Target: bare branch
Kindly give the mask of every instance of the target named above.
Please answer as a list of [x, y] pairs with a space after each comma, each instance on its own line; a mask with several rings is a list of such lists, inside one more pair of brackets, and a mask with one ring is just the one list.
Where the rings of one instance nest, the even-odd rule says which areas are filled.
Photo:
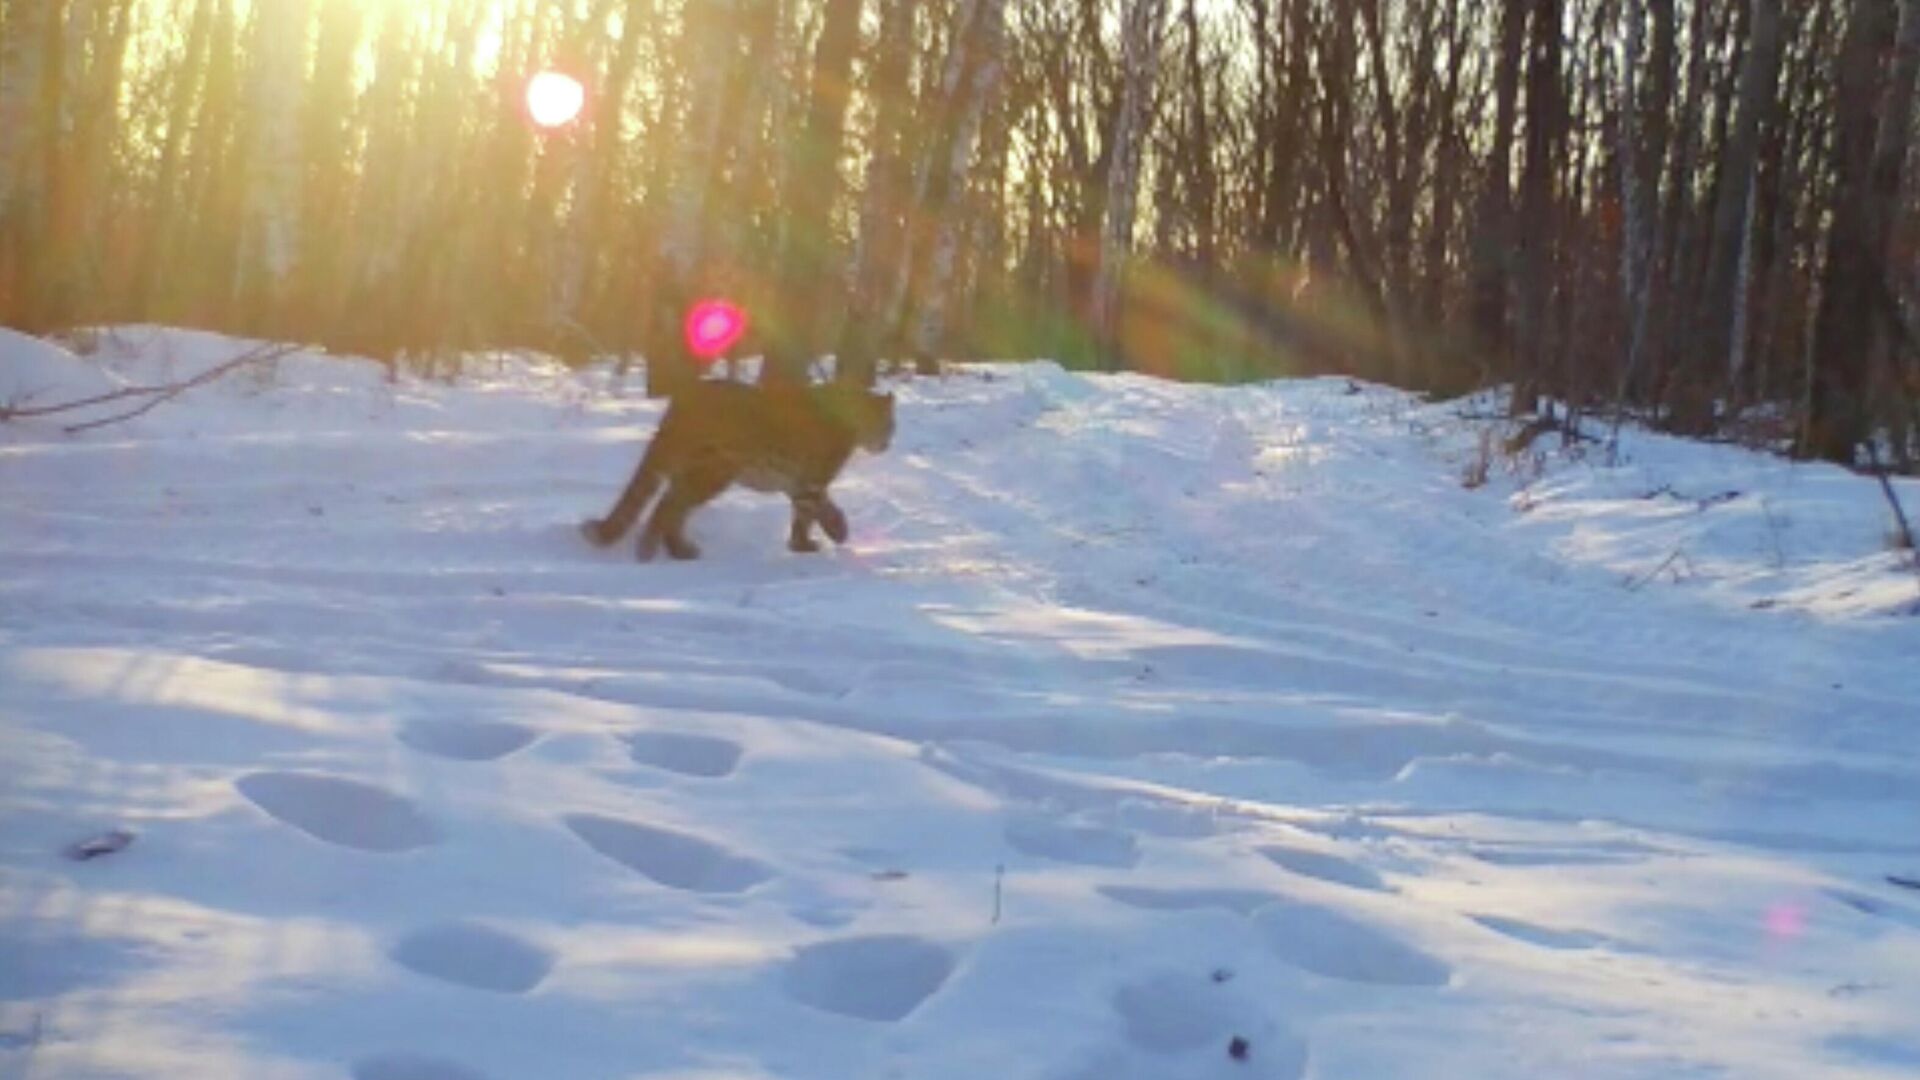
[[245, 366], [273, 361], [298, 350], [300, 346], [288, 344], [270, 344], [257, 347], [184, 380], [171, 383], [127, 387], [81, 399], [41, 406], [19, 407], [0, 407], [0, 421], [51, 415], [115, 401], [143, 397], [149, 399], [127, 412], [65, 427], [63, 431], [70, 434], [107, 425], [136, 417], [190, 389], [209, 383]]

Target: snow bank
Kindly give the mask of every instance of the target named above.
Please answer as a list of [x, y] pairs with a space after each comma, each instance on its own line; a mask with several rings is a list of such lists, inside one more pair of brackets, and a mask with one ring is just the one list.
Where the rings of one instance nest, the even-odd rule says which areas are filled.
[[[1217, 389], [1008, 364], [900, 384], [901, 432], [888, 455], [856, 459], [835, 489], [855, 528], [851, 545], [813, 558], [788, 554], [782, 501], [730, 492], [694, 519], [705, 561], [643, 565], [583, 545], [573, 524], [615, 497], [661, 406], [550, 364], [497, 356], [454, 385], [388, 379], [378, 365], [300, 354], [197, 390], [130, 422], [68, 436], [49, 424], [0, 423], [0, 901], [0, 1073], [66, 1077], [209, 1076], [431, 1080], [630, 1076], [1090, 1080], [1195, 1078], [1896, 1077], [1920, 1064], [1920, 894], [1896, 882], [1920, 877], [1920, 619], [1896, 616], [1914, 588], [1881, 545], [1878, 491], [1839, 471], [1628, 432], [1621, 466], [1552, 454], [1463, 487], [1480, 436], [1458, 409], [1336, 379]], [[8, 339], [6, 373], [65, 391], [188, 376], [251, 346], [215, 336], [130, 327], [85, 359]], [[115, 828], [133, 843], [79, 863], [61, 852]]]

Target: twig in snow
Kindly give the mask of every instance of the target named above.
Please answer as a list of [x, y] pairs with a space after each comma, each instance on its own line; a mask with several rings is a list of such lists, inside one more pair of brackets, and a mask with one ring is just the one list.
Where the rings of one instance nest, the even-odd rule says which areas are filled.
[[[262, 346], [220, 364], [186, 380], [156, 387], [134, 388], [133, 394], [145, 393], [152, 395], [147, 401], [132, 409], [115, 415], [64, 427], [64, 433], [73, 434], [135, 418], [195, 387], [207, 384], [247, 365], [273, 361], [300, 349], [295, 345]], [[108, 397], [126, 396], [117, 394]]]
[[1915, 536], [1898, 496], [1891, 483], [1888, 470], [1881, 462], [1877, 446], [1871, 440], [1867, 444], [1869, 461], [1883, 493], [1894, 514], [1899, 532], [1898, 540], [1909, 554], [1909, 562], [1916, 576], [1920, 578], [1920, 547], [1916, 547]]
[[175, 393], [187, 386], [196, 385], [224, 373], [226, 369], [264, 358], [271, 352], [275, 358], [293, 350], [293, 346], [261, 346], [182, 383], [173, 383], [126, 387], [74, 401], [37, 406], [0, 406], [0, 421], [49, 415], [143, 395]]
[[1763, 516], [1768, 528], [1768, 532], [1774, 555], [1774, 569], [1780, 570], [1785, 568], [1787, 560], [1783, 542], [1784, 524], [1776, 515], [1770, 501], [1762, 496], [1760, 503]]
[[[1691, 563], [1682, 548], [1676, 548], [1666, 559], [1648, 573], [1637, 578], [1630, 578], [1627, 584], [1628, 591], [1637, 591], [1666, 571], [1677, 563], [1681, 563], [1691, 572]], [[1674, 580], [1680, 580], [1677, 571]]]
[[123, 850], [133, 842], [135, 836], [125, 829], [114, 829], [71, 844], [63, 851], [67, 857], [75, 861], [86, 861]]

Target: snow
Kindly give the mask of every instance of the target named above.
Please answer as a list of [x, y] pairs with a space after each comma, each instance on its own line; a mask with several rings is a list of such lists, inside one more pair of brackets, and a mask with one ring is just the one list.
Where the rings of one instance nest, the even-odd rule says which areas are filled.
[[[1448, 405], [1334, 379], [1221, 389], [1003, 364], [900, 385], [900, 433], [886, 456], [856, 458], [836, 489], [855, 527], [847, 549], [791, 556], [780, 501], [732, 492], [693, 519], [704, 561], [644, 564], [582, 544], [574, 524], [612, 501], [661, 409], [609, 372], [496, 356], [453, 385], [399, 378], [373, 363], [298, 353], [224, 377], [129, 421], [68, 436], [64, 414], [0, 423], [0, 1075], [37, 1077], [943, 1079], [1899, 1077], [1920, 1071], [1920, 895], [1887, 879], [1920, 876], [1920, 586], [1885, 542], [1890, 516], [1874, 483], [1839, 471], [1627, 430], [1615, 462], [1597, 447], [1501, 460], [1470, 490], [1479, 426]], [[140, 326], [107, 332], [83, 359], [12, 335], [0, 341], [0, 398], [47, 403], [191, 376], [255, 344]], [[62, 851], [121, 827], [132, 844], [81, 863]]]

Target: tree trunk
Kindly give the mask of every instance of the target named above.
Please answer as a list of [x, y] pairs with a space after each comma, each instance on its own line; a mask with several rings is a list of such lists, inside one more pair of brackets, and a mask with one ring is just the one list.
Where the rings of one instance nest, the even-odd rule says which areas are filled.
[[1643, 0], [1627, 0], [1619, 112], [1619, 156], [1623, 207], [1622, 276], [1624, 308], [1629, 323], [1626, 355], [1615, 405], [1623, 408], [1628, 391], [1643, 359], [1648, 323], [1650, 236], [1647, 226], [1649, 193], [1644, 186], [1642, 132], [1638, 79], [1643, 60], [1645, 33], [1645, 6]]
[[60, 86], [59, 73], [63, 0], [10, 0], [0, 32], [0, 321], [32, 331], [44, 329], [38, 308], [41, 275], [38, 263], [45, 225], [49, 158], [57, 137], [50, 124]]
[[249, 55], [246, 175], [239, 273], [235, 284], [242, 324], [262, 333], [278, 332], [297, 259], [301, 161], [300, 150], [300, 103], [305, 80], [308, 10], [305, 0], [261, 0], [254, 6]]
[[1871, 174], [1869, 235], [1880, 239], [1880, 282], [1890, 290], [1894, 278], [1886, 262], [1895, 255], [1894, 237], [1899, 215], [1915, 107], [1916, 81], [1920, 74], [1920, 0], [1901, 0], [1898, 35], [1883, 100]]
[[1444, 32], [1449, 45], [1446, 79], [1436, 112], [1438, 118], [1429, 232], [1424, 260], [1425, 281], [1422, 308], [1429, 328], [1443, 327], [1448, 317], [1449, 252], [1454, 240], [1454, 222], [1457, 214], [1463, 149], [1456, 116], [1467, 52], [1459, 0], [1447, 0]]
[[1216, 269], [1217, 217], [1216, 203], [1218, 187], [1215, 171], [1215, 149], [1209, 98], [1206, 82], [1207, 70], [1202, 58], [1202, 35], [1196, 8], [1198, 0], [1185, 0], [1182, 17], [1185, 28], [1189, 125], [1192, 141], [1190, 161], [1192, 172], [1188, 182], [1190, 211], [1195, 237], [1194, 256], [1204, 273]]
[[1561, 84], [1561, 0], [1532, 0], [1531, 27], [1526, 82], [1526, 132], [1520, 218], [1520, 305], [1517, 322], [1519, 353], [1522, 367], [1513, 402], [1515, 412], [1532, 412], [1533, 400], [1550, 356], [1547, 319], [1557, 273], [1554, 181], [1561, 148], [1565, 145], [1565, 114]]
[[1495, 81], [1496, 107], [1492, 149], [1488, 160], [1475, 227], [1473, 279], [1473, 328], [1480, 345], [1494, 354], [1496, 367], [1505, 367], [1510, 348], [1508, 308], [1514, 227], [1512, 208], [1512, 160], [1527, 11], [1530, 0], [1505, 0], [1502, 10]]
[[1148, 137], [1150, 105], [1166, 12], [1166, 0], [1129, 0], [1123, 28], [1122, 60], [1124, 85], [1118, 119], [1111, 137], [1115, 151], [1109, 158], [1105, 187], [1106, 219], [1102, 230], [1091, 300], [1091, 328], [1100, 346], [1103, 367], [1117, 371], [1122, 362], [1118, 322], [1125, 264], [1131, 247], [1144, 145]]
[[848, 279], [850, 299], [836, 359], [836, 377], [865, 385], [873, 382], [879, 345], [887, 335], [884, 325], [885, 298], [901, 265], [911, 178], [905, 166], [912, 46], [918, 0], [880, 0], [880, 22], [870, 92], [877, 102], [872, 144], [868, 148], [858, 232]]
[[1872, 176], [1883, 57], [1893, 42], [1892, 14], [1888, 0], [1854, 0], [1838, 59], [1832, 165], [1834, 184], [1830, 204], [1831, 223], [1814, 334], [1808, 413], [1799, 449], [1802, 455], [1852, 465], [1859, 445], [1869, 437], [1870, 422], [1866, 402], [1873, 318], [1883, 281], [1878, 256], [1882, 238], [1871, 233], [1875, 220], [1885, 220], [1873, 203]]
[[1735, 325], [1735, 314], [1745, 308], [1735, 300], [1746, 249], [1762, 132], [1774, 123], [1782, 51], [1781, 0], [1751, 0], [1748, 43], [1739, 85], [1737, 111], [1728, 142], [1720, 158], [1721, 181], [1714, 213], [1712, 240], [1695, 340], [1704, 358], [1723, 360], [1736, 386], [1741, 375], [1740, 365], [1733, 360], [1731, 343], [1744, 337], [1744, 327]]
[[805, 118], [792, 154], [792, 167], [784, 194], [787, 201], [784, 282], [773, 302], [782, 320], [762, 371], [762, 379], [804, 380], [809, 360], [824, 342], [822, 330], [833, 306], [831, 213], [839, 197], [839, 167], [847, 107], [851, 97], [851, 71], [862, 8], [861, 0], [827, 0], [814, 53]]
[[[151, 215], [139, 253], [133, 279], [130, 313], [139, 320], [153, 316], [152, 296], [163, 258], [172, 252], [184, 198], [178, 179], [195, 103], [201, 88], [201, 75], [209, 40], [215, 0], [195, 0], [182, 60], [175, 71], [159, 166], [148, 209]], [[0, 119], [0, 140], [4, 140], [5, 121]]]
[[646, 344], [649, 396], [667, 396], [697, 374], [680, 338], [680, 325], [688, 305], [706, 284], [701, 278], [707, 254], [707, 195], [718, 179], [725, 91], [728, 83], [739, 0], [701, 0], [684, 8], [680, 53], [690, 70], [686, 85], [687, 101], [677, 140], [679, 156], [668, 201], [668, 217], [661, 234], [655, 292]]
[[947, 309], [965, 215], [955, 212], [969, 174], [983, 110], [1003, 73], [1003, 37], [1006, 0], [976, 0], [972, 28], [955, 33], [966, 38], [965, 77], [960, 79], [948, 103], [948, 120], [930, 172], [927, 194], [919, 210], [933, 235], [918, 282], [915, 317], [911, 346], [917, 363], [925, 370], [945, 341]]
[[[1661, 325], [1664, 341], [1660, 349], [1661, 369], [1658, 382], [1663, 383], [1683, 357], [1682, 331], [1691, 325], [1684, 315], [1693, 294], [1692, 259], [1688, 244], [1699, 154], [1703, 145], [1700, 130], [1705, 121], [1709, 26], [1708, 15], [1712, 5], [1697, 1], [1686, 33], [1689, 44], [1686, 66], [1685, 91], [1671, 129], [1672, 141], [1658, 246], [1663, 297], [1667, 309]], [[1678, 63], [1677, 45], [1674, 58]]]

